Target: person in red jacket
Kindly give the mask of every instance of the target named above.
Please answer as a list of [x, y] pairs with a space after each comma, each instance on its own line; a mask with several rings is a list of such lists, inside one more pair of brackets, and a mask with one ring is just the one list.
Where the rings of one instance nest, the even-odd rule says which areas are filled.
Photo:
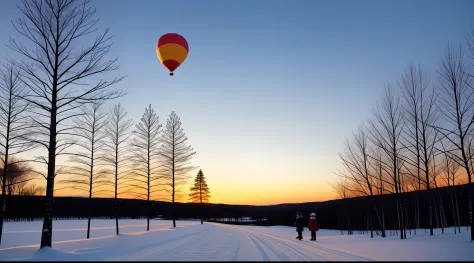
[[311, 241], [316, 241], [316, 231], [318, 231], [319, 230], [318, 225], [316, 218], [316, 214], [312, 212], [308, 227], [309, 231], [311, 231]]

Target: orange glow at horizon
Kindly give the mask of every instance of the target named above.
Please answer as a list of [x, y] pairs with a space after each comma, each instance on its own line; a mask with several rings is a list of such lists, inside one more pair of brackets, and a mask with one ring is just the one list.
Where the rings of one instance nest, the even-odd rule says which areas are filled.
[[[318, 202], [330, 200], [338, 198], [332, 190], [330, 186], [324, 185], [313, 189], [306, 187], [299, 188], [295, 185], [277, 186], [271, 186], [267, 185], [243, 188], [236, 184], [233, 188], [211, 186], [211, 194], [210, 203], [217, 204], [242, 205], [270, 205], [288, 203], [295, 203]], [[62, 187], [58, 186], [55, 192], [55, 196], [89, 196], [85, 191], [66, 188], [64, 189], [57, 189]], [[176, 201], [185, 203], [190, 202], [188, 196], [190, 187], [193, 181], [192, 177], [182, 189], [176, 193]], [[172, 196], [165, 191], [161, 191], [158, 198], [152, 198], [152, 200], [169, 202]], [[122, 198], [139, 199], [144, 200], [144, 198], [138, 198], [135, 194], [124, 193], [117, 197]], [[100, 198], [113, 198], [113, 194], [94, 194], [93, 197]], [[146, 190], [141, 190], [142, 194], [146, 194]], [[111, 191], [114, 188], [109, 187]]]
[[[187, 174], [189, 178], [184, 186], [180, 186], [176, 202], [190, 202], [188, 196], [189, 190], [198, 171], [202, 169], [211, 192], [210, 203], [218, 204], [253, 205], [267, 205], [287, 203], [295, 203], [316, 202], [337, 199], [336, 195], [328, 182], [335, 180], [338, 177], [333, 174], [339, 164], [338, 162], [334, 162], [330, 156], [298, 155], [275, 150], [259, 151], [252, 149], [239, 153], [227, 150], [221, 151], [210, 146], [210, 144], [199, 140], [194, 140], [193, 147], [207, 149], [202, 153], [198, 152], [192, 161], [193, 165], [200, 165], [197, 169]], [[56, 177], [55, 184], [55, 196], [88, 196], [88, 192], [69, 188], [58, 182], [68, 179], [69, 175], [61, 174]], [[171, 194], [164, 191], [159, 191], [159, 198], [151, 198], [157, 201], [171, 201]], [[99, 188], [106, 189], [110, 192], [94, 194], [93, 197], [105, 197], [112, 198], [113, 186]], [[131, 194], [119, 194], [119, 198], [143, 199]], [[58, 166], [68, 163], [67, 159], [63, 157], [57, 160]], [[46, 182], [41, 176], [34, 183], [45, 186]], [[140, 190], [140, 194], [146, 194], [145, 190]], [[40, 170], [44, 171], [44, 167], [36, 167]], [[201, 144], [207, 144], [207, 148]]]
[[[271, 205], [287, 203], [297, 203], [316, 202], [320, 202], [335, 199], [337, 198], [336, 194], [332, 194], [331, 189], [318, 189], [319, 194], [311, 191], [306, 191], [297, 193], [287, 192], [279, 192], [275, 190], [266, 191], [259, 194], [253, 194], [249, 192], [242, 194], [229, 193], [225, 194], [226, 191], [216, 191], [218, 196], [210, 198], [210, 203], [215, 204], [242, 205]], [[83, 191], [66, 189], [55, 191], [55, 196], [89, 196]], [[190, 202], [188, 196], [188, 191], [181, 191], [176, 198], [176, 202], [181, 202], [185, 203]], [[143, 200], [143, 198], [138, 198], [134, 195], [125, 193], [119, 196], [119, 198], [134, 199], [139, 199]], [[95, 198], [114, 198], [110, 195], [98, 194], [92, 197]], [[161, 198], [152, 199], [155, 201], [170, 201], [171, 195], [167, 199]]]

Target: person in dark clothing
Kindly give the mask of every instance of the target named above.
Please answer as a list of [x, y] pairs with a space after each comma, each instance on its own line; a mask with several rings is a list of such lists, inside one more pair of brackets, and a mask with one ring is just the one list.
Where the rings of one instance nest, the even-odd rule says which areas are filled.
[[297, 212], [296, 215], [297, 216], [296, 219], [294, 226], [296, 227], [296, 231], [298, 232], [298, 236], [295, 238], [301, 240], [303, 239], [302, 233], [304, 229], [303, 221], [303, 217], [301, 213], [302, 212]]

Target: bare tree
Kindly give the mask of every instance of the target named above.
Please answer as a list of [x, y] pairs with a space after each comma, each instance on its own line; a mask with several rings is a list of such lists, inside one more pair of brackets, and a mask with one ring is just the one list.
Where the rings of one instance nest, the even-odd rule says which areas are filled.
[[[420, 171], [421, 161], [421, 150], [419, 134], [420, 118], [420, 110], [421, 106], [420, 94], [425, 81], [420, 67], [416, 68], [411, 62], [401, 78], [401, 80], [398, 84], [403, 93], [406, 122], [405, 137], [407, 144], [405, 147], [409, 153], [406, 158], [414, 157], [412, 159], [416, 169], [416, 174], [411, 175], [416, 178], [417, 184], [417, 190], [420, 191], [421, 187], [422, 179]], [[415, 208], [415, 229], [419, 227], [419, 197], [416, 193]], [[410, 169], [406, 169], [409, 173], [413, 170]]]
[[133, 187], [146, 191], [146, 199], [148, 204], [147, 221], [147, 232], [150, 228], [151, 206], [151, 195], [158, 190], [151, 190], [156, 189], [160, 182], [161, 177], [159, 173], [160, 164], [159, 160], [161, 124], [159, 124], [159, 118], [150, 105], [145, 110], [139, 123], [136, 124], [134, 133], [135, 137], [132, 145], [134, 152], [133, 160], [134, 164], [134, 183]]
[[438, 72], [439, 84], [439, 90], [444, 95], [440, 101], [439, 107], [446, 125], [435, 126], [436, 130], [442, 135], [442, 139], [449, 141], [449, 144], [444, 152], [451, 159], [465, 169], [468, 178], [469, 198], [469, 217], [471, 229], [471, 240], [474, 240], [474, 230], [472, 210], [473, 196], [473, 191], [472, 176], [473, 168], [471, 162], [472, 157], [471, 152], [472, 142], [468, 136], [473, 135], [474, 113], [474, 91], [472, 88], [472, 78], [466, 74], [466, 66], [464, 61], [462, 48], [456, 49], [449, 44], [442, 59]]
[[175, 194], [178, 187], [184, 183], [186, 179], [188, 179], [187, 173], [196, 168], [192, 166], [191, 167], [190, 162], [194, 154], [196, 153], [190, 145], [187, 145], [187, 138], [181, 126], [182, 124], [179, 118], [174, 111], [172, 111], [167, 121], [166, 127], [164, 130], [162, 140], [162, 149], [160, 153], [162, 158], [163, 166], [162, 174], [166, 176], [165, 183], [169, 188], [171, 186], [173, 227], [176, 227], [175, 216]]
[[[95, 32], [98, 19], [93, 18], [97, 10], [89, 6], [89, 0], [22, 0], [22, 6], [18, 6], [24, 17], [16, 20], [13, 24], [18, 33], [22, 35], [26, 41], [10, 40], [9, 47], [23, 56], [25, 60], [20, 64], [24, 77], [24, 84], [29, 88], [30, 94], [23, 96], [24, 100], [30, 103], [35, 109], [32, 119], [38, 137], [32, 141], [46, 148], [49, 156], [38, 159], [47, 166], [46, 200], [44, 210], [44, 218], [41, 242], [41, 247], [51, 247], [52, 233], [52, 218], [51, 213], [54, 195], [54, 181], [56, 174], [56, 157], [75, 143], [68, 141], [60, 141], [61, 137], [68, 134], [72, 127], [68, 127], [68, 120], [78, 114], [76, 110], [80, 105], [99, 100], [112, 99], [122, 95], [118, 92], [107, 92], [106, 88], [120, 81], [123, 78], [114, 78], [105, 81], [102, 76], [117, 69], [116, 63], [117, 59], [107, 60], [105, 56], [109, 53], [111, 38], [107, 29], [91, 41], [90, 34]], [[30, 51], [24, 44], [27, 40], [34, 45]]]
[[[194, 186], [191, 187], [189, 196], [192, 202], [195, 203], [199, 203], [201, 206], [201, 210], [202, 208], [202, 204], [204, 203], [208, 203], [209, 201], [210, 195], [210, 191], [208, 186], [204, 175], [200, 169], [194, 181]], [[201, 214], [201, 224], [203, 224], [203, 218]]]
[[[3, 224], [6, 206], [7, 175], [9, 174], [8, 168], [18, 163], [11, 158], [16, 155], [32, 149], [31, 144], [26, 141], [24, 137], [27, 133], [28, 124], [26, 119], [26, 115], [29, 105], [20, 98], [26, 94], [25, 87], [21, 82], [20, 71], [13, 62], [9, 61], [0, 69], [0, 158], [4, 168], [2, 174], [2, 205], [0, 211], [0, 244], [2, 239]], [[21, 179], [13, 170], [9, 179]], [[9, 188], [14, 186], [10, 181]], [[11, 188], [9, 192], [12, 193]], [[19, 183], [25, 183], [27, 181]]]
[[356, 133], [353, 133], [353, 139], [350, 143], [347, 139], [345, 145], [346, 150], [344, 154], [339, 154], [344, 166], [349, 173], [349, 180], [358, 185], [362, 195], [373, 195], [373, 185], [368, 153], [369, 153], [367, 136], [366, 132], [362, 126], [360, 126]]
[[346, 199], [351, 197], [350, 191], [347, 189], [349, 188], [348, 185], [349, 184], [348, 179], [347, 179], [344, 177], [340, 177], [337, 181], [333, 183], [329, 183], [333, 189], [333, 191], [337, 194], [340, 199]]
[[385, 218], [383, 200], [383, 195], [386, 191], [385, 186], [387, 183], [386, 174], [388, 174], [385, 167], [383, 160], [382, 162], [383, 156], [382, 150], [378, 147], [373, 147], [371, 152], [368, 156], [374, 161], [370, 162], [372, 167], [375, 172], [376, 180], [375, 186], [380, 200], [380, 216], [377, 209], [375, 210], [378, 218], [381, 223], [381, 227], [382, 237], [386, 237], [385, 228]]
[[[432, 218], [432, 210], [433, 210], [431, 201], [432, 199], [430, 181], [430, 165], [434, 164], [435, 158], [436, 143], [438, 140], [438, 136], [437, 132], [433, 128], [437, 123], [438, 115], [435, 107], [436, 103], [436, 96], [434, 92], [430, 94], [425, 94], [424, 90], [420, 93], [421, 101], [422, 105], [420, 113], [420, 138], [421, 152], [422, 170], [425, 174], [425, 183], [428, 195], [429, 201], [429, 213], [430, 231], [430, 235], [433, 235]], [[435, 169], [433, 171], [433, 175], [437, 174]]]
[[375, 119], [369, 122], [371, 136], [369, 137], [375, 146], [381, 149], [387, 161], [385, 163], [386, 169], [391, 170], [391, 182], [390, 183], [394, 190], [397, 196], [397, 202], [399, 221], [399, 228], [401, 232], [401, 239], [404, 239], [403, 231], [404, 219], [402, 204], [400, 200], [399, 181], [399, 172], [400, 167], [399, 162], [402, 155], [402, 150], [401, 137], [404, 126], [404, 113], [401, 106], [400, 99], [393, 93], [393, 89], [388, 85], [382, 99], [382, 105], [377, 104], [374, 110], [372, 111]]
[[[446, 228], [447, 227], [446, 222], [446, 218], [444, 208], [440, 191], [438, 191], [439, 204], [439, 208], [437, 207], [436, 202], [435, 196], [432, 196], [435, 212], [437, 225], [438, 229], [440, 226], [443, 234], [444, 234], [444, 228]], [[438, 158], [433, 157], [432, 165], [431, 165], [430, 169], [430, 173], [432, 185], [433, 190], [434, 189], [439, 187], [439, 177], [444, 171], [444, 167], [442, 166], [442, 162], [438, 163], [437, 160]], [[435, 153], [432, 154], [435, 155]]]
[[443, 158], [444, 164], [444, 171], [442, 179], [445, 183], [450, 189], [450, 196], [452, 208], [453, 218], [454, 233], [456, 234], [456, 224], [460, 233], [460, 220], [457, 206], [457, 195], [455, 191], [456, 182], [459, 176], [458, 169], [459, 171], [460, 165], [451, 159], [447, 153], [446, 148], [441, 140], [441, 143], [444, 155], [443, 154], [444, 160]]
[[[34, 179], [31, 175], [31, 169], [22, 161], [11, 156], [9, 160], [10, 160], [6, 170], [8, 171], [6, 175], [5, 186], [6, 192], [4, 193], [10, 195], [15, 194], [20, 194], [25, 187], [26, 183]], [[1, 172], [3, 173], [5, 169], [1, 167]], [[3, 181], [2, 186], [3, 188]]]
[[116, 222], [116, 234], [119, 235], [118, 214], [118, 208], [119, 182], [126, 182], [130, 177], [130, 172], [127, 167], [129, 163], [129, 157], [126, 153], [130, 150], [126, 148], [128, 145], [127, 143], [131, 135], [130, 129], [133, 124], [133, 119], [126, 119], [127, 113], [121, 105], [120, 102], [111, 109], [108, 123], [106, 127], [106, 136], [107, 140], [104, 146], [104, 154], [103, 159], [108, 165], [114, 167], [112, 172], [114, 176], [112, 183], [114, 187], [114, 206]]
[[[333, 182], [329, 182], [334, 191], [338, 196], [340, 199], [344, 199], [352, 197], [352, 194], [350, 190], [350, 183], [347, 176], [346, 177], [342, 171], [340, 174], [339, 172], [339, 177], [338, 181]], [[350, 216], [347, 216], [348, 235], [351, 235], [352, 233], [351, 223]], [[341, 234], [342, 236], [343, 234], [343, 230], [341, 217], [339, 213], [338, 214], [338, 218]], [[345, 209], [341, 212], [345, 213]]]
[[22, 194], [25, 195], [36, 196], [40, 196], [44, 194], [45, 190], [46, 189], [42, 186], [39, 186], [33, 183], [33, 184], [26, 185], [28, 186], [23, 190]]
[[[412, 177], [418, 181], [418, 190], [421, 190], [421, 183], [424, 183], [429, 197], [429, 210], [430, 234], [433, 235], [432, 219], [433, 215], [432, 211], [430, 177], [430, 167], [434, 161], [435, 155], [434, 153], [436, 144], [438, 140], [434, 127], [438, 118], [436, 107], [435, 108], [437, 98], [433, 90], [429, 91], [429, 84], [426, 75], [420, 66], [416, 67], [410, 64], [402, 77], [402, 82], [401, 86], [405, 97], [406, 113], [408, 125], [406, 131], [406, 137], [407, 144], [405, 147], [410, 154], [404, 158], [407, 164], [406, 174]], [[416, 174], [412, 173], [412, 167], [416, 168]], [[419, 223], [419, 214], [417, 217], [417, 227]], [[419, 211], [419, 203], [416, 210]], [[422, 178], [421, 172], [425, 173]]]
[[72, 177], [63, 181], [69, 188], [86, 192], [89, 197], [89, 207], [87, 233], [87, 239], [90, 239], [90, 228], [92, 208], [92, 196], [101, 192], [108, 191], [102, 187], [107, 185], [108, 181], [103, 170], [97, 169], [101, 167], [100, 150], [103, 148], [105, 136], [105, 126], [107, 123], [107, 113], [103, 111], [101, 102], [97, 101], [80, 107], [82, 114], [74, 118], [74, 131], [79, 138], [76, 144], [77, 151], [70, 156], [70, 161], [73, 165], [68, 169], [68, 173]]
[[[469, 56], [471, 60], [471, 69], [473, 69], [474, 65], [474, 27], [472, 23], [470, 25], [470, 29], [466, 37], [466, 42], [467, 48], [469, 52]], [[470, 77], [474, 77], [474, 72], [469, 72], [466, 70], [465, 74], [469, 75]]]
[[[374, 182], [376, 179], [371, 168], [369, 152], [370, 152], [369, 146], [368, 135], [364, 127], [360, 126], [357, 132], [353, 134], [353, 144], [346, 140], [346, 152], [339, 155], [344, 165], [350, 176], [348, 179], [354, 182], [358, 187], [360, 193], [364, 195], [369, 196], [373, 199], [375, 186]], [[368, 216], [368, 224], [370, 228], [371, 238], [373, 238], [372, 220], [373, 214], [370, 206]], [[376, 210], [375, 200], [373, 200], [373, 206]], [[382, 230], [383, 229], [381, 221], [379, 221]]]

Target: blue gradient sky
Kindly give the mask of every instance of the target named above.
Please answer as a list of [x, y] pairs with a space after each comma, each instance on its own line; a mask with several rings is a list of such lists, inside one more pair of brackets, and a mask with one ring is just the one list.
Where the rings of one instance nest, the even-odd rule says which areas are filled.
[[[386, 82], [395, 83], [409, 61], [423, 64], [432, 79], [441, 54], [448, 41], [458, 42], [464, 39], [471, 20], [474, 24], [474, 0], [424, 1], [309, 1], [248, 1], [158, 1], [102, 0], [92, 2], [97, 7], [101, 28], [109, 27], [116, 39], [111, 54], [119, 56], [120, 72], [129, 76], [115, 87], [125, 91], [129, 94], [121, 99], [133, 119], [138, 120], [147, 104], [151, 103], [164, 123], [172, 109], [180, 116], [191, 144], [197, 152], [194, 163], [203, 169], [213, 194], [212, 202], [260, 204], [323, 200], [335, 197], [327, 182], [336, 179], [333, 173], [341, 166], [337, 153], [343, 150], [343, 141], [369, 114], [369, 110], [380, 96]], [[156, 56], [155, 45], [158, 38], [166, 32], [176, 32], [186, 37], [190, 46], [190, 53], [184, 63], [171, 78]], [[0, 55], [16, 56], [4, 46], [10, 36], [18, 36], [11, 26], [11, 20], [19, 16], [14, 0], [3, 0], [0, 9]]]

